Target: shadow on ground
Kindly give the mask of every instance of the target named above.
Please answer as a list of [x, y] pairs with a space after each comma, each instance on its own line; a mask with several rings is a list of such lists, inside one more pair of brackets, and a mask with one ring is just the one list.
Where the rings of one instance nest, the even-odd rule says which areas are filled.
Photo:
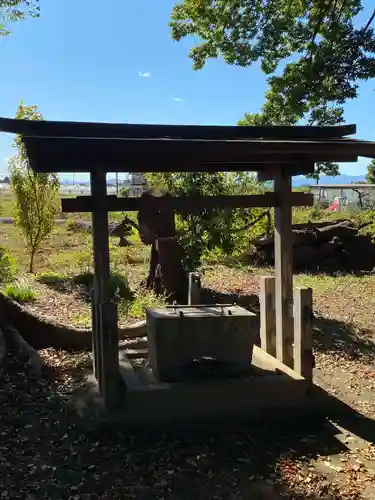
[[338, 351], [343, 353], [347, 358], [356, 359], [360, 358], [364, 361], [369, 362], [373, 362], [375, 358], [375, 337], [374, 332], [366, 328], [360, 328], [350, 323], [346, 323], [335, 319], [328, 318], [321, 316], [316, 316], [314, 322], [314, 347], [319, 350], [326, 351]]
[[[19, 359], [10, 354], [1, 370], [0, 413], [2, 425], [2, 459], [0, 463], [0, 475], [7, 480], [4, 488], [10, 498], [36, 498], [65, 499], [72, 498], [93, 499], [132, 498], [150, 500], [157, 498], [192, 499], [252, 499], [271, 498], [256, 496], [254, 481], [273, 482], [278, 474], [277, 465], [282, 457], [285, 465], [298, 459], [307, 464], [309, 458], [343, 452], [346, 448], [336, 437], [337, 429], [325, 419], [311, 415], [304, 418], [273, 420], [268, 418], [258, 423], [237, 425], [227, 422], [201, 429], [174, 429], [130, 433], [121, 422], [107, 422], [80, 416], [71, 402], [74, 395], [83, 390], [83, 377], [90, 368], [87, 358], [76, 360], [61, 370], [45, 368], [42, 377], [35, 378]], [[357, 434], [374, 435], [374, 424], [346, 407], [340, 410]]]

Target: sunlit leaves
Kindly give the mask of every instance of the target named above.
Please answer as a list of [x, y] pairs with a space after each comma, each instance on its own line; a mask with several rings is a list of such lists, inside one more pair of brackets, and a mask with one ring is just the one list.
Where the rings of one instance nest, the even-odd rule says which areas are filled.
[[[275, 124], [292, 125], [302, 122], [318, 125], [331, 125], [343, 122], [343, 105], [346, 101], [357, 97], [359, 82], [375, 77], [375, 32], [371, 25], [372, 17], [361, 28], [356, 18], [363, 8], [361, 0], [270, 0], [266, 2], [262, 0], [185, 0], [173, 8], [171, 19], [172, 37], [177, 40], [190, 35], [200, 38], [200, 43], [191, 50], [190, 55], [195, 69], [201, 69], [209, 58], [223, 57], [228, 64], [247, 67], [258, 61], [264, 73], [268, 75], [268, 90], [265, 96], [265, 102], [259, 113], [246, 114], [239, 124], [256, 125]], [[337, 164], [319, 164], [315, 176], [320, 172], [332, 174], [338, 172]]]
[[371, 184], [375, 184], [375, 159], [371, 161], [367, 167], [366, 181]]
[[39, 5], [39, 0], [0, 0], [0, 36], [6, 36], [10, 34], [9, 27], [9, 23], [25, 19], [27, 17], [39, 17], [40, 8]]
[[[247, 241], [242, 232], [237, 234], [235, 230], [252, 220], [254, 215], [258, 215], [258, 211], [243, 209], [241, 210], [204, 210], [199, 213], [185, 215], [178, 218], [178, 225], [180, 242], [184, 250], [184, 264], [187, 270], [194, 270], [200, 266], [202, 258], [208, 252], [215, 250], [229, 256], [235, 249], [240, 250], [240, 245]], [[262, 191], [262, 187], [256, 183], [254, 175], [250, 173], [237, 172], [231, 173], [214, 172], [210, 173], [170, 173], [146, 174], [148, 185], [167, 191], [174, 196], [209, 196], [258, 193]]]

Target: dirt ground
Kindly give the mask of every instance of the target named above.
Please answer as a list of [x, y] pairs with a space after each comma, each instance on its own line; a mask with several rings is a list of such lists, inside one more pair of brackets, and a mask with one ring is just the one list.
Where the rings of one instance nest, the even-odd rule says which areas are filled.
[[[373, 394], [375, 380], [374, 357], [374, 331], [371, 327], [372, 301], [357, 301], [361, 286], [366, 286], [367, 293], [372, 292], [372, 277], [358, 284], [346, 291], [345, 306], [338, 306], [346, 278], [336, 280], [334, 289], [326, 278], [320, 283], [314, 306], [316, 315], [314, 341], [316, 359], [315, 382], [346, 403], [354, 410], [367, 418], [349, 418], [337, 422], [308, 420], [284, 422], [278, 426], [263, 421], [262, 426], [212, 429], [199, 432], [166, 431], [131, 434], [120, 424], [106, 426], [94, 421], [80, 418], [70, 403], [72, 395], [84, 385], [84, 378], [91, 368], [90, 354], [84, 353], [71, 354], [49, 350], [39, 352], [47, 364], [42, 377], [34, 377], [30, 368], [10, 354], [0, 373], [0, 429], [2, 440], [0, 447], [0, 474], [3, 498], [52, 499], [192, 499], [273, 499], [274, 488], [288, 498], [335, 499], [375, 499], [375, 435]], [[232, 269], [224, 270], [214, 266], [206, 270], [205, 281], [213, 288], [250, 297], [257, 292], [258, 279], [255, 273]], [[310, 277], [296, 277], [307, 284]]]
[[[41, 377], [33, 375], [32, 368], [10, 353], [0, 371], [0, 497], [7, 499], [138, 499], [235, 499], [274, 500], [270, 492], [263, 494], [261, 488], [276, 488], [292, 499], [375, 499], [375, 407], [374, 403], [375, 275], [359, 276], [314, 276], [296, 275], [295, 284], [313, 287], [315, 320], [314, 335], [314, 351], [316, 359], [315, 383], [347, 404], [353, 413], [337, 422], [307, 420], [284, 422], [277, 426], [267, 421], [256, 427], [222, 428], [199, 433], [171, 431], [130, 435], [122, 425], [102, 425], [94, 420], [81, 419], [70, 403], [73, 396], [84, 384], [85, 377], [91, 370], [90, 354], [58, 352], [50, 349], [40, 352], [47, 365]], [[62, 276], [86, 271], [92, 258], [90, 234], [72, 232], [65, 226], [58, 226], [38, 256], [37, 273], [54, 272]], [[205, 286], [256, 305], [259, 275], [273, 273], [270, 269], [255, 269], [233, 264], [229, 266], [206, 265], [203, 281]], [[26, 307], [78, 326], [88, 326], [90, 319], [90, 305], [76, 294], [59, 292], [32, 279], [38, 298]], [[146, 250], [136, 245], [129, 249], [121, 249], [114, 240], [110, 245], [113, 270], [126, 274], [132, 288], [144, 276], [147, 260]], [[26, 267], [27, 259], [23, 241], [10, 225], [3, 224], [0, 228], [2, 241], [22, 266]], [[139, 318], [151, 299], [145, 296], [132, 314]], [[119, 319], [125, 323], [130, 318], [127, 310]]]

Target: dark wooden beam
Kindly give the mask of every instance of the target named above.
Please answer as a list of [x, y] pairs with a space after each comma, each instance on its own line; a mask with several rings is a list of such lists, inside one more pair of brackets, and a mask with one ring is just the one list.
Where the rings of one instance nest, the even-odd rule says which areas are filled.
[[128, 138], [155, 138], [166, 137], [186, 139], [227, 139], [250, 138], [317, 138], [337, 138], [356, 134], [356, 125], [351, 124], [334, 126], [219, 126], [193, 125], [163, 125], [102, 123], [80, 122], [50, 121], [33, 121], [8, 118], [0, 118], [0, 131], [31, 136], [74, 137]]
[[[152, 139], [93, 139], [88, 138], [78, 139], [34, 137], [23, 138], [31, 167], [37, 172], [89, 172], [95, 170], [126, 172], [130, 171], [137, 172], [152, 171], [156, 172], [197, 171], [231, 171], [230, 164], [268, 163], [273, 162], [284, 163], [310, 161], [314, 162], [337, 161], [356, 161], [358, 156], [375, 156], [375, 143], [363, 142], [350, 140], [318, 141], [311, 140], [281, 141], [257, 139], [251, 140], [228, 141]], [[248, 166], [242, 170], [249, 170]]]
[[[141, 159], [136, 161], [123, 163], [107, 161], [105, 165], [101, 164], [91, 164], [83, 159], [81, 163], [75, 162], [67, 164], [62, 162], [52, 162], [43, 154], [34, 158], [31, 166], [37, 172], [71, 172], [90, 173], [90, 171], [103, 171], [108, 172], [112, 171], [123, 172], [214, 172], [249, 172], [266, 171], [271, 172], [274, 170], [274, 166], [280, 163], [280, 155], [267, 154], [259, 156], [254, 154], [248, 162], [235, 162], [231, 161], [223, 162], [208, 162], [188, 161], [181, 159], [178, 161], [168, 162], [158, 158], [151, 161], [146, 161]], [[288, 169], [292, 176], [307, 174], [303, 163], [314, 164], [314, 159], [308, 156], [294, 155], [287, 156]], [[339, 161], [344, 162], [356, 162], [359, 156], [344, 154]], [[331, 155], [327, 161], [336, 161], [337, 155]]]
[[[150, 198], [143, 198], [139, 197], [131, 198], [121, 198], [114, 196], [107, 196], [105, 200], [99, 202], [94, 196], [83, 196], [75, 198], [62, 198], [62, 211], [70, 213], [79, 212], [92, 212], [96, 210], [112, 212], [121, 211], [138, 211], [141, 209], [149, 210], [161, 209], [169, 209], [181, 213], [190, 213], [197, 212], [207, 209], [219, 208], [224, 209], [263, 207], [270, 207], [277, 206], [279, 202], [277, 195], [273, 192], [268, 192], [259, 195], [237, 196], [208, 196], [176, 197], [167, 196]], [[291, 201], [293, 206], [313, 206], [313, 194], [298, 192], [292, 193]]]

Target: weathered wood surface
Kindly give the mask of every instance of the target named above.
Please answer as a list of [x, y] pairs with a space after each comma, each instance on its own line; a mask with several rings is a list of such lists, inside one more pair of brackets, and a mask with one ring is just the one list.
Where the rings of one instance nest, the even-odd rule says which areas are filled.
[[312, 340], [313, 309], [312, 296], [312, 289], [304, 287], [296, 287], [294, 290], [294, 370], [299, 374], [305, 378], [308, 382], [312, 383], [313, 375], [313, 363]]
[[188, 305], [200, 304], [201, 302], [201, 281], [200, 274], [197, 272], [190, 272], [188, 276]]
[[260, 329], [261, 347], [263, 351], [276, 358], [276, 327], [275, 304], [275, 278], [267, 276], [260, 276], [260, 290], [259, 294], [260, 306]]
[[[104, 211], [95, 211], [92, 213], [93, 235], [94, 270], [94, 302], [92, 310], [94, 369], [105, 404], [108, 409], [114, 408], [118, 405], [120, 397], [118, 383], [119, 371], [118, 366], [118, 342], [117, 305], [110, 302], [110, 268], [108, 222], [108, 213]], [[91, 173], [91, 184], [92, 194], [99, 203], [103, 203], [106, 196], [106, 176], [104, 172]]]
[[274, 189], [280, 200], [280, 206], [275, 208], [274, 254], [275, 256], [275, 303], [276, 325], [276, 358], [289, 367], [293, 367], [293, 354], [291, 351], [291, 346], [293, 342], [293, 318], [290, 314], [290, 308], [293, 303], [293, 266], [292, 243], [291, 239], [292, 233], [291, 181], [291, 177], [280, 172], [276, 172], [274, 182]]
[[[117, 139], [78, 138], [34, 137], [24, 136], [23, 140], [31, 168], [36, 171], [43, 172], [53, 171], [62, 172], [66, 171], [89, 172], [93, 170], [142, 172], [147, 171], [161, 172], [172, 171], [217, 171], [219, 163], [224, 171], [228, 171], [231, 162], [239, 163], [246, 162], [243, 171], [252, 170], [248, 167], [251, 160], [256, 163], [283, 162], [307, 160], [317, 162], [338, 161], [356, 161], [358, 156], [375, 157], [375, 143], [351, 139], [339, 140], [266, 140], [260, 139], [238, 140], [184, 140], [163, 138], [159, 140], [153, 139]], [[211, 164], [209, 168], [205, 166]]]
[[160, 138], [165, 137], [207, 139], [252, 138], [256, 137], [269, 138], [304, 138], [308, 137], [317, 138], [338, 138], [356, 134], [357, 125], [351, 124], [328, 126], [239, 126], [193, 125], [181, 125], [120, 124], [96, 122], [42, 121], [20, 120], [12, 118], [0, 118], [0, 131], [31, 136], [73, 137], [122, 138]]

